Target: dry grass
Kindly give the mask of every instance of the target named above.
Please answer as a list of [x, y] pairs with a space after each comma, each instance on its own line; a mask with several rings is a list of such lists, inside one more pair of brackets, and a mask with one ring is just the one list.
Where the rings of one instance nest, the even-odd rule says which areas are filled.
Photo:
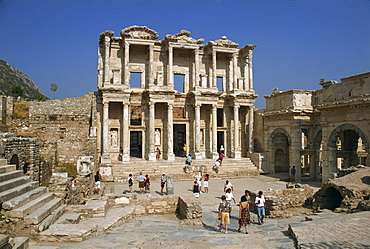
[[24, 119], [28, 118], [29, 112], [29, 104], [30, 103], [26, 102], [19, 101], [14, 103], [14, 112], [13, 110], [14, 115], [12, 115], [16, 118], [19, 118]]

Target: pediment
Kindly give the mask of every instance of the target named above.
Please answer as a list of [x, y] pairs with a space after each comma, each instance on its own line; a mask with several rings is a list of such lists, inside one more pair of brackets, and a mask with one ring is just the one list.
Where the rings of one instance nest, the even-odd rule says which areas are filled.
[[132, 26], [121, 30], [120, 35], [124, 38], [142, 39], [149, 40], [156, 40], [158, 37], [158, 33], [155, 31], [145, 26]]
[[224, 36], [222, 38], [214, 41], [210, 41], [208, 44], [213, 46], [217, 46], [229, 48], [238, 48], [239, 44], [232, 41], [226, 38], [228, 37]]
[[190, 36], [190, 31], [182, 30], [181, 32], [175, 35], [169, 35], [171, 34], [166, 35], [165, 40], [165, 41], [170, 42], [184, 43], [193, 44], [199, 44], [203, 43], [204, 39], [198, 39], [198, 40], [191, 37]]

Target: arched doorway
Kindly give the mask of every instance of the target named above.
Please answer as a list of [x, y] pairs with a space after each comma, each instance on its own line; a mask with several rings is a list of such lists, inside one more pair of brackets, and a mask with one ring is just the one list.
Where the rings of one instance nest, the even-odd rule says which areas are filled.
[[361, 163], [366, 165], [367, 158], [368, 156], [366, 152], [369, 147], [369, 141], [365, 134], [356, 126], [351, 124], [345, 124], [336, 128], [332, 133], [329, 139], [328, 143], [328, 147], [334, 148], [335, 155], [333, 155], [333, 158], [336, 158], [335, 163], [337, 169], [347, 168], [351, 166], [355, 166]]
[[16, 165], [16, 169], [19, 170], [20, 170], [19, 159], [17, 155], [15, 154], [14, 154], [11, 159], [10, 162], [10, 164]]
[[289, 145], [290, 143], [288, 133], [283, 129], [279, 128], [274, 131], [271, 136], [271, 140], [272, 148], [274, 152], [273, 157], [274, 167], [274, 171], [278, 173], [285, 172], [283, 173], [288, 173], [290, 168], [289, 163]]
[[341, 194], [340, 193], [337, 189], [333, 187], [329, 187], [325, 192], [325, 200], [323, 203], [322, 208], [327, 209], [333, 210], [341, 205], [343, 199]]

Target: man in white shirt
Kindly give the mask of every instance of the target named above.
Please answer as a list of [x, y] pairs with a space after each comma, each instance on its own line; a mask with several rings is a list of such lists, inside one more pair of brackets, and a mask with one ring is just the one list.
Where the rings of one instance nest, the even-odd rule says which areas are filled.
[[230, 206], [232, 206], [232, 202], [234, 202], [235, 205], [236, 203], [235, 199], [232, 193], [230, 188], [228, 190], [227, 188], [225, 195], [226, 197], [226, 201], [229, 202]]
[[227, 189], [231, 189], [231, 191], [234, 191], [233, 186], [230, 181], [226, 180], [226, 182], [224, 188], [225, 193]]
[[266, 202], [262, 191], [259, 191], [258, 194], [255, 199], [255, 203], [257, 208], [258, 224], [259, 225], [260, 225], [264, 224], [263, 219], [264, 221], [265, 213]]

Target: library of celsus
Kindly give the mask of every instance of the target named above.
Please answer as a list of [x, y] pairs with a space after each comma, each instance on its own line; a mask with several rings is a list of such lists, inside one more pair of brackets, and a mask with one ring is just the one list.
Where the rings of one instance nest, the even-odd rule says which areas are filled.
[[240, 49], [238, 44], [224, 37], [204, 44], [204, 39], [195, 39], [190, 36], [190, 32], [184, 30], [174, 35], [166, 35], [163, 40], [158, 40], [158, 32], [143, 26], [133, 26], [122, 30], [119, 37], [115, 37], [113, 31], [105, 31], [100, 36], [98, 56], [98, 101], [97, 152], [101, 165], [107, 165], [120, 160], [126, 163], [134, 158], [156, 161], [156, 150], [160, 149], [163, 160], [174, 161], [176, 156], [183, 157], [184, 146], [194, 159], [217, 159], [221, 145], [225, 148], [226, 157], [238, 159], [245, 157], [252, 151], [253, 113], [256, 95], [253, 89], [252, 54], [255, 45], [245, 45]]

